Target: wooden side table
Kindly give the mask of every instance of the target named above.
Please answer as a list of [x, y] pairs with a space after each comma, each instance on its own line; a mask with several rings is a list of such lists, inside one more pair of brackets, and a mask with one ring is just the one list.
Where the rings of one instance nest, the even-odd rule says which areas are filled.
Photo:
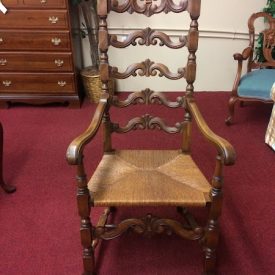
[[5, 183], [3, 177], [3, 128], [1, 122], [0, 125], [0, 185], [4, 190], [4, 191], [8, 193], [12, 193], [16, 191], [16, 188], [13, 186]]
[[270, 145], [273, 150], [275, 151], [275, 84], [274, 82], [271, 92], [271, 97], [274, 102], [273, 109], [271, 115], [271, 116], [266, 133], [265, 138], [265, 142], [269, 145]]

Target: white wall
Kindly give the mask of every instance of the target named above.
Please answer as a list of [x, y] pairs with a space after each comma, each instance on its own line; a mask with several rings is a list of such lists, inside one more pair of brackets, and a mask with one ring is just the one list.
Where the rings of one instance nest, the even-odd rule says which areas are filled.
[[[237, 65], [232, 56], [235, 52], [240, 52], [248, 45], [247, 24], [247, 20], [252, 13], [262, 10], [267, 0], [202, 0], [202, 7], [199, 22], [200, 37], [197, 58], [198, 67], [195, 88], [196, 91], [230, 91], [232, 87], [235, 76]], [[189, 18], [181, 14], [166, 14], [153, 16], [149, 18], [138, 14], [132, 15], [111, 13], [108, 20], [110, 32], [116, 34], [122, 38], [128, 33], [139, 28], [144, 28], [150, 25], [153, 28], [165, 32], [175, 39], [184, 31], [184, 34], [189, 26]], [[168, 64], [171, 71], [176, 72], [178, 67], [185, 67], [185, 59], [181, 57], [183, 53], [187, 54], [185, 48], [177, 50], [172, 50], [166, 47], [150, 46], [149, 48], [150, 54], [144, 55], [144, 46], [136, 47], [131, 46], [124, 50], [110, 48], [109, 54], [110, 64], [117, 67], [123, 72], [129, 64], [143, 61], [148, 57], [153, 61]], [[167, 80], [163, 78], [156, 77], [152, 78], [131, 77], [126, 80], [118, 81], [117, 88], [120, 91], [130, 91], [143, 89], [148, 87], [156, 91], [180, 91], [184, 90], [186, 85], [184, 79], [175, 81]], [[84, 63], [87, 67], [90, 63], [86, 42], [84, 40], [84, 48], [86, 53]], [[259, 26], [264, 25], [260, 21]]]

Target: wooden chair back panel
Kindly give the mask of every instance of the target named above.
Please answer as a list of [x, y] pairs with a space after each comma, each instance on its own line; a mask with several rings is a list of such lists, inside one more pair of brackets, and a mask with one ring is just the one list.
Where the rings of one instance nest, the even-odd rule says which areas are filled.
[[[109, 78], [125, 79], [129, 77], [135, 77], [138, 75], [144, 77], [155, 77], [153, 76], [165, 77], [171, 80], [178, 80], [183, 78], [187, 81], [186, 92], [186, 96], [192, 97], [194, 88], [192, 83], [195, 81], [196, 69], [196, 52], [198, 45], [198, 24], [197, 20], [200, 14], [200, 0], [183, 0], [175, 4], [173, 0], [162, 0], [158, 1], [150, 0], [143, 1], [133, 0], [98, 0], [99, 30], [100, 71], [103, 93], [109, 93]], [[190, 129], [186, 126], [190, 121], [190, 116], [186, 115], [183, 122], [178, 122], [174, 125], [168, 126], [162, 118], [146, 114], [132, 119], [124, 126], [111, 122], [108, 111], [110, 106], [122, 107], [126, 107], [132, 104], [161, 104], [170, 108], [184, 107], [185, 96], [180, 97], [174, 102], [170, 101], [160, 92], [155, 92], [148, 88], [142, 91], [137, 91], [130, 94], [126, 100], [119, 100], [117, 96], [110, 96], [109, 104], [105, 116], [105, 139], [110, 145], [110, 136], [112, 132], [121, 133], [126, 133], [132, 130], [142, 129], [147, 129], [151, 130], [156, 129], [162, 130], [168, 133], [175, 133], [184, 132], [184, 129]], [[150, 28], [150, 27], [129, 33], [123, 41], [119, 40], [116, 35], [108, 33], [107, 17], [110, 11], [121, 13], [125, 12], [142, 14], [148, 17], [161, 12], [167, 13], [170, 12], [178, 13], [183, 12], [188, 12], [190, 16], [190, 24], [188, 34], [180, 36], [177, 41], [172, 41], [168, 35], [164, 33]], [[164, 64], [153, 61], [148, 58], [141, 62], [130, 64], [124, 71], [120, 72], [118, 68], [109, 64], [108, 51], [109, 47], [124, 48], [137, 45], [144, 46], [166, 46], [172, 49], [178, 49], [187, 47], [189, 53], [185, 67], [181, 67], [175, 72], [171, 72], [168, 67]], [[190, 136], [183, 133], [183, 136]]]
[[275, 18], [274, 18], [269, 14], [264, 12], [260, 12], [252, 15], [249, 20], [248, 23], [250, 41], [250, 45], [253, 50], [255, 46], [255, 23], [256, 19], [261, 18], [266, 21], [266, 24], [267, 28], [260, 32], [263, 36], [263, 47], [262, 49], [265, 60], [264, 62], [259, 62], [254, 60], [252, 54], [251, 56], [248, 64], [249, 70], [264, 67], [275, 67]]

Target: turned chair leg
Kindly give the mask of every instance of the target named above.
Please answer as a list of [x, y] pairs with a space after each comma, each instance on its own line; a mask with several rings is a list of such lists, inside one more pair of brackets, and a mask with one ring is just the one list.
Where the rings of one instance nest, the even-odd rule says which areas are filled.
[[234, 115], [234, 110], [235, 104], [238, 100], [238, 98], [236, 97], [231, 97], [229, 101], [228, 106], [229, 115], [227, 119], [225, 121], [226, 125], [228, 125], [228, 126], [232, 124]]
[[96, 275], [95, 269], [95, 265], [94, 250], [91, 246], [90, 248], [84, 248], [83, 251], [83, 266], [84, 270], [83, 275]]
[[219, 239], [219, 218], [221, 214], [222, 202], [222, 189], [223, 179], [222, 175], [223, 165], [223, 161], [221, 156], [217, 154], [216, 161], [216, 165], [214, 175], [211, 182], [212, 186], [211, 194], [212, 202], [209, 210], [209, 216], [203, 240], [204, 255], [204, 274], [215, 274], [216, 264], [216, 249], [218, 245]]
[[16, 188], [14, 186], [6, 184], [4, 181], [3, 176], [3, 129], [1, 123], [0, 124], [0, 185], [6, 193], [12, 193], [16, 191]]
[[88, 217], [82, 217], [81, 220], [81, 227], [80, 229], [81, 241], [83, 249], [83, 257], [82, 255], [83, 263], [83, 268], [84, 270], [83, 275], [94, 275], [96, 274], [95, 269], [95, 260], [93, 242], [92, 225], [90, 219], [90, 217], [86, 216]]
[[213, 220], [211, 220], [208, 225], [206, 231], [205, 239], [204, 240], [204, 270], [203, 274], [208, 275], [213, 274], [217, 274], [215, 273], [216, 267], [216, 248], [218, 244], [219, 234], [217, 226], [217, 222]]
[[83, 268], [84, 270], [83, 275], [95, 275], [95, 262], [94, 249], [92, 245], [93, 241], [92, 234], [92, 227], [89, 216], [81, 220], [81, 229], [80, 229], [82, 248], [83, 246]]
[[77, 168], [77, 183], [78, 187], [77, 192], [77, 199], [78, 209], [79, 215], [81, 219], [80, 233], [82, 248], [83, 269], [84, 269], [83, 275], [95, 275], [95, 261], [93, 243], [93, 236], [91, 218], [90, 220], [91, 205], [89, 191], [87, 187], [87, 180], [84, 167], [82, 159]]

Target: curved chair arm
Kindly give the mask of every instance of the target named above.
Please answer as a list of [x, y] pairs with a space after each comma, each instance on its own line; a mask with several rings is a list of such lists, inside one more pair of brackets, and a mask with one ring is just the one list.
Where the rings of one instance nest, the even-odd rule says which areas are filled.
[[109, 96], [108, 94], [104, 94], [101, 98], [95, 112], [92, 120], [88, 128], [80, 135], [73, 140], [70, 144], [67, 150], [66, 157], [69, 164], [73, 165], [77, 165], [81, 159], [82, 157], [82, 152], [84, 148], [85, 145], [91, 141], [91, 140], [96, 134], [100, 126], [104, 113], [105, 110], [107, 106], [107, 103]]
[[248, 46], [250, 47], [245, 48], [242, 53], [236, 53], [232, 56], [235, 58], [233, 59], [238, 61], [238, 66], [236, 75], [232, 91], [232, 94], [235, 96], [237, 96], [237, 91], [240, 81], [242, 74], [243, 61], [247, 60], [253, 53], [253, 51], [252, 47]]
[[233, 55], [234, 59], [235, 60], [242, 61], [247, 60], [252, 53], [253, 51], [252, 47], [248, 46], [250, 47], [245, 48], [242, 53], [236, 53]]
[[198, 126], [198, 127], [205, 138], [209, 141], [214, 144], [223, 159], [225, 165], [233, 165], [235, 162], [236, 156], [235, 151], [232, 145], [226, 140], [215, 134], [209, 127], [202, 116], [197, 106], [197, 105], [193, 99], [187, 99], [187, 105]]

